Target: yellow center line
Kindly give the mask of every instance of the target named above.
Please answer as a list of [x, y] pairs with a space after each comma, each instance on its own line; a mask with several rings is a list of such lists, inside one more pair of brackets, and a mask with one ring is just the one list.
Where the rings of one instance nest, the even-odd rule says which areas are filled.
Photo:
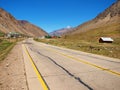
[[[71, 56], [67, 54], [62, 53], [52, 49], [48, 48], [45, 47], [47, 50], [52, 51], [67, 57], [77, 61], [81, 62], [90, 66], [92, 66], [96, 68], [100, 69], [113, 74], [119, 76], [120, 76], [120, 72], [117, 72], [103, 67], [92, 63], [84, 60], [79, 60], [81, 59], [76, 58], [73, 56]], [[43, 48], [44, 48], [44, 47], [43, 47]]]
[[30, 61], [35, 72], [37, 76], [39, 81], [43, 88], [43, 90], [49, 90], [48, 87], [45, 82], [43, 78], [35, 65], [32, 58], [29, 53], [26, 47], [25, 46], [24, 44], [23, 48], [24, 46], [24, 50], [29, 58]]

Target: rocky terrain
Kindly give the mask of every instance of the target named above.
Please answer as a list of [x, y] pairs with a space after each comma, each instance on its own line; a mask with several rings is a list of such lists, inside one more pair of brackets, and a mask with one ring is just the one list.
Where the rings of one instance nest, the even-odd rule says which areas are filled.
[[103, 27], [107, 25], [115, 24], [118, 23], [116, 24], [120, 23], [120, 0], [119, 0], [115, 3], [114, 3], [103, 12], [96, 16], [94, 19], [82, 24], [83, 25], [79, 25], [79, 26], [74, 29], [76, 30], [73, 30], [72, 34], [76, 34], [82, 32], [86, 32], [86, 31], [101, 27]]
[[4, 10], [5, 9], [0, 8], [0, 31], [4, 33], [13, 32], [18, 32], [25, 35], [32, 36], [42, 36], [47, 34], [44, 30], [32, 24], [27, 21], [23, 20], [17, 20], [9, 13]]

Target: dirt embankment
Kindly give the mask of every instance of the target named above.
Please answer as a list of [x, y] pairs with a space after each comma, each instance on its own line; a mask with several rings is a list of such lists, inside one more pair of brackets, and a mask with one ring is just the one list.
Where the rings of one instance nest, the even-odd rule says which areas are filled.
[[25, 71], [23, 58], [22, 51], [21, 43], [17, 43], [17, 44], [12, 50], [9, 54], [6, 59], [0, 62], [0, 90], [28, 90], [26, 78], [26, 74]]

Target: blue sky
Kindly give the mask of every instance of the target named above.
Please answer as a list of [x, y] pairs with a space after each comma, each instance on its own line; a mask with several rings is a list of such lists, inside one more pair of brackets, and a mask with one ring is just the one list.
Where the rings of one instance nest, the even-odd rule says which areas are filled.
[[69, 26], [75, 27], [87, 21], [92, 19], [107, 8], [113, 3], [117, 0], [0, 0], [0, 7], [4, 9], [13, 15], [16, 19], [21, 20], [26, 20], [40, 27], [46, 31], [46, 32], [50, 32], [59, 29]]

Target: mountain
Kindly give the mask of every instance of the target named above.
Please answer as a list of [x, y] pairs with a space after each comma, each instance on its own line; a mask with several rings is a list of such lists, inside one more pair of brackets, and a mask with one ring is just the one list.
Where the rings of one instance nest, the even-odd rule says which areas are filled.
[[59, 36], [64, 35], [70, 33], [71, 30], [72, 32], [73, 28], [69, 26], [65, 27], [67, 28], [61, 28], [63, 29], [56, 30], [50, 33], [49, 34], [49, 35], [54, 36]]
[[27, 21], [23, 20], [17, 20], [9, 13], [4, 10], [5, 9], [0, 8], [0, 31], [4, 33], [13, 32], [18, 32], [22, 34], [30, 36], [35, 36], [33, 37], [38, 36], [43, 36], [48, 34], [42, 29], [32, 24]]
[[96, 16], [94, 19], [84, 23], [81, 25], [80, 25], [74, 29], [71, 33], [72, 34], [77, 34], [83, 32], [84, 32], [98, 28], [102, 27], [106, 27], [107, 25], [110, 26], [108, 25], [119, 24], [120, 22], [120, 0], [117, 0], [117, 2], [112, 4], [112, 5], [103, 12]]
[[23, 20], [19, 20], [18, 23], [19, 21], [20, 26], [24, 28], [27, 32], [27, 34], [29, 34], [31, 36], [43, 36], [48, 34], [42, 29], [32, 24], [27, 21]]

